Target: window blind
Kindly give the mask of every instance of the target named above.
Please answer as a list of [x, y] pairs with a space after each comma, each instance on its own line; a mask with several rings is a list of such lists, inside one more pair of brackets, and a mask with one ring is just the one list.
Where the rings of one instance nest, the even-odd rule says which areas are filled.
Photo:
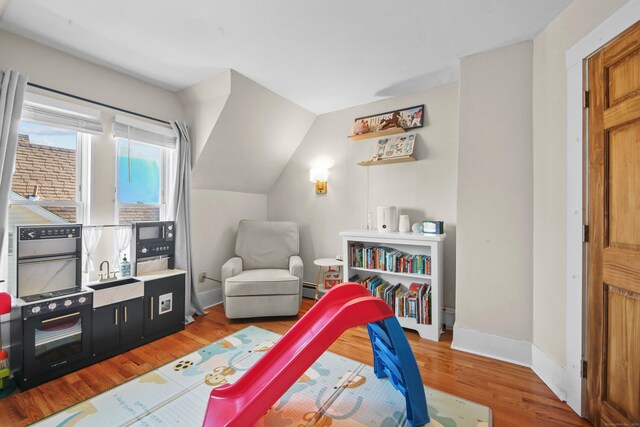
[[100, 118], [100, 114], [99, 110], [85, 107], [31, 93], [27, 93], [24, 101], [21, 120], [31, 122], [47, 125], [52, 127], [90, 134], [98, 135], [103, 133], [103, 127]]
[[170, 128], [163, 127], [122, 116], [116, 116], [113, 125], [113, 136], [116, 138], [121, 138], [162, 147], [165, 148], [176, 148], [176, 137], [174, 131]]

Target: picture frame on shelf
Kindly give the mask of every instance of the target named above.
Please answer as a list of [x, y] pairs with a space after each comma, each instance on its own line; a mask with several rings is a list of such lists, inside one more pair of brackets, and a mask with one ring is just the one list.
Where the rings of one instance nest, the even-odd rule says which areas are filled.
[[352, 135], [365, 135], [368, 133], [373, 133], [382, 131], [393, 128], [398, 128], [406, 131], [423, 127], [424, 125], [424, 104], [401, 109], [389, 111], [379, 114], [361, 117], [355, 119], [352, 128]]
[[416, 138], [416, 134], [407, 134], [378, 139], [374, 148], [374, 152], [371, 160], [383, 160], [409, 156], [413, 156], [414, 147]]

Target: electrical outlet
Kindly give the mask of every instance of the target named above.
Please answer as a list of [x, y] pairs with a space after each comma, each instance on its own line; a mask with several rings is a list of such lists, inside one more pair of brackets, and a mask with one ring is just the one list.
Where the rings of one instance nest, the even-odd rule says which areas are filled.
[[201, 282], [201, 283], [205, 281], [207, 273], [205, 272], [201, 272], [198, 277], [199, 282]]

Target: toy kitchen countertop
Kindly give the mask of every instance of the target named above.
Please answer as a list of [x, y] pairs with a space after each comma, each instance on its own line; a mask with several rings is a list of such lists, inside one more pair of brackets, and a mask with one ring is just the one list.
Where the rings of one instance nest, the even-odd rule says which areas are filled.
[[182, 274], [186, 274], [186, 271], [178, 269], [161, 269], [163, 270], [152, 271], [134, 275], [126, 277], [119, 277], [115, 279], [111, 280], [101, 281], [93, 281], [84, 285], [83, 288], [86, 287], [92, 288], [98, 285], [103, 284], [107, 285], [111, 283], [117, 284], [119, 282], [125, 281], [129, 279], [133, 280], [137, 280], [143, 282], [155, 280]]
[[162, 270], [149, 272], [132, 276], [135, 278], [142, 281], [150, 281], [164, 278], [182, 274], [186, 274], [186, 271], [178, 269], [165, 269], [167, 270]]

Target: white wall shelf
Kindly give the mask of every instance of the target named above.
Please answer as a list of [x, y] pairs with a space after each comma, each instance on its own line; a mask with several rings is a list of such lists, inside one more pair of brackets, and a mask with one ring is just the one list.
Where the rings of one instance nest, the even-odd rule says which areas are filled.
[[[407, 288], [413, 282], [418, 281], [431, 284], [431, 324], [419, 324], [412, 318], [398, 317], [399, 322], [403, 328], [416, 330], [422, 338], [438, 341], [444, 329], [443, 296], [443, 248], [446, 234], [432, 235], [420, 233], [401, 233], [397, 232], [385, 233], [363, 230], [342, 231], [340, 235], [343, 241], [343, 279], [346, 283], [354, 274], [366, 277], [376, 275], [392, 284], [401, 283]], [[393, 248], [408, 254], [430, 255], [431, 259], [431, 275], [392, 272], [384, 270], [351, 267], [350, 244], [361, 243], [366, 247], [383, 246]]]

